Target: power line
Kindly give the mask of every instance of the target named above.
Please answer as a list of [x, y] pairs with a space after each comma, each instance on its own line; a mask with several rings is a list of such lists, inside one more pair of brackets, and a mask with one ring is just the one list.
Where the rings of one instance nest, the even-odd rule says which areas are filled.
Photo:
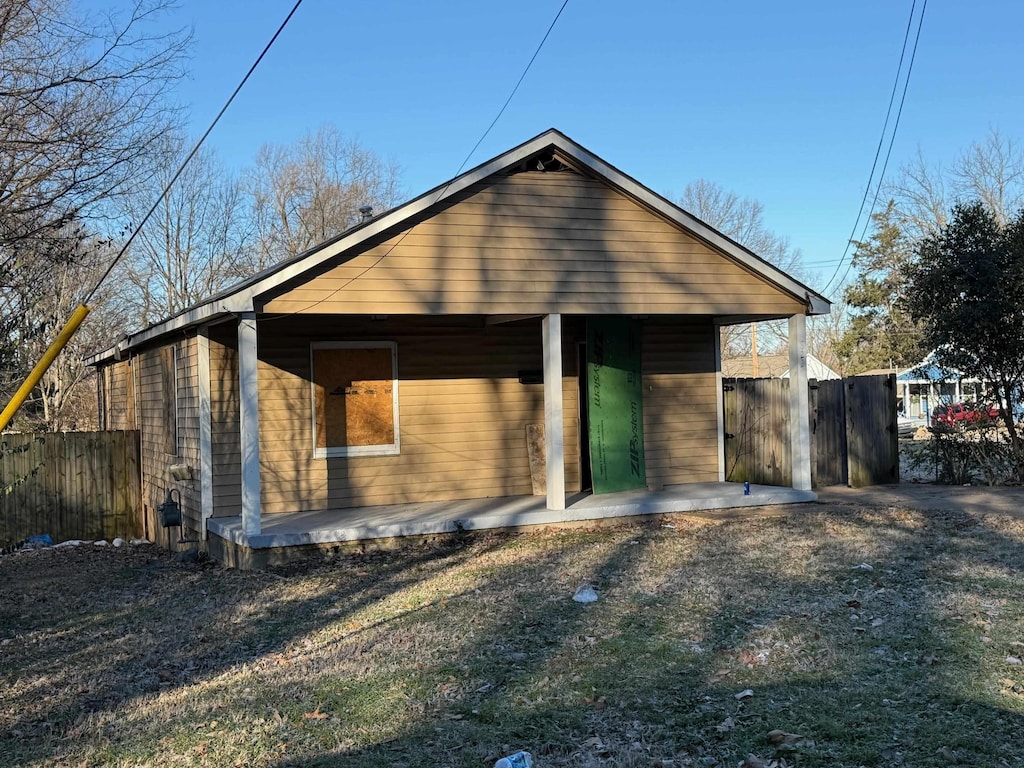
[[564, 0], [522, 73], [500, 110], [463, 161], [455, 175], [457, 177], [461, 172], [503, 114], [518, 90], [568, 3], [569, 0]]
[[302, 0], [297, 0], [292, 9], [232, 93], [209, 126], [192, 148], [163, 190], [141, 221], [133, 230], [127, 240], [82, 303], [87, 305], [128, 249], [141, 230], [156, 211], [188, 164], [193, 158], [238, 94], [301, 5]]
[[[822, 294], [831, 286], [843, 265], [857, 231], [872, 184], [891, 115], [896, 93], [898, 88], [917, 1], [913, 0], [908, 20], [899, 62], [882, 130], [859, 210], [839, 263], [830, 279], [823, 289]], [[924, 0], [918, 26], [917, 34], [905, 81], [899, 109], [901, 113], [916, 50], [927, 2]], [[898, 123], [898, 117], [892, 133], [884, 165], [887, 165]], [[876, 201], [884, 172], [884, 168], [877, 185], [874, 200]], [[868, 215], [869, 222], [874, 205], [874, 201]]]
[[[499, 111], [464, 159], [453, 177], [439, 190], [433, 202], [442, 198], [452, 183], [461, 173], [479, 147], [504, 113], [530, 70], [567, 5], [570, 0], [564, 0], [514, 86]], [[353, 282], [375, 267], [393, 251], [415, 229], [415, 225], [405, 231], [389, 249], [361, 271], [343, 283], [324, 297], [301, 309], [277, 316], [273, 319], [281, 319], [308, 311], [328, 301]]]
[[[898, 129], [910, 76], [912, 71], [925, 11], [928, 0], [924, 0], [917, 30], [902, 94], [899, 108], [887, 151], [886, 156], [872, 202], [868, 217], [865, 221], [861, 234], [860, 240], [863, 241], [870, 222], [870, 218], [877, 202], [881, 187], [890, 157], [896, 133]], [[847, 266], [839, 283], [841, 285], [846, 279], [852, 265], [852, 259]]]

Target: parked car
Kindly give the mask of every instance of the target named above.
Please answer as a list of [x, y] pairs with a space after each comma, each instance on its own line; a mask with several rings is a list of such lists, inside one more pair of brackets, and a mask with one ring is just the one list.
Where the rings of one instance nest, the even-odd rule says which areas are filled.
[[939, 405], [932, 411], [931, 418], [932, 427], [943, 426], [950, 427], [958, 424], [966, 426], [987, 423], [994, 421], [998, 418], [999, 412], [996, 406], [988, 404], [956, 403]]

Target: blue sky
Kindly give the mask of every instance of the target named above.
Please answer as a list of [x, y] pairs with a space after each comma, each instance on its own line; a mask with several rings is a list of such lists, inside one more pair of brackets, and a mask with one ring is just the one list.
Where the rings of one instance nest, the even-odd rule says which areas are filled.
[[[696, 3], [692, 2], [571, 0], [510, 107], [470, 162], [473, 166], [553, 126], [650, 187], [673, 198], [693, 179], [705, 178], [765, 204], [767, 224], [802, 250], [808, 266], [838, 260], [850, 234], [881, 130], [911, 4], [909, 0]], [[402, 185], [410, 197], [450, 178], [503, 103], [562, 0], [341, 2], [306, 0], [209, 141], [229, 166], [245, 167], [263, 142], [288, 143], [327, 122], [402, 167]], [[1024, 4], [978, 0], [970, 4], [935, 0], [929, 4], [889, 175], [920, 148], [931, 161], [947, 162], [994, 127], [1016, 138], [1023, 112], [1019, 76], [1024, 64], [1018, 31], [1024, 27]], [[197, 136], [206, 126], [293, 4], [293, 0], [183, 0], [166, 22], [193, 26], [195, 41], [190, 78], [179, 87]]]

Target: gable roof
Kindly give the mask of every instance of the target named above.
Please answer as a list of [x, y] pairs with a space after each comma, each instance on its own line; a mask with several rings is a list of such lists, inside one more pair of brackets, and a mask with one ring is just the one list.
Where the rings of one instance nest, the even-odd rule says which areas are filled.
[[119, 355], [124, 351], [165, 335], [242, 313], [253, 312], [257, 298], [322, 269], [338, 256], [395, 232], [429, 215], [486, 178], [516, 167], [546, 152], [553, 151], [559, 160], [601, 180], [673, 223], [688, 231], [728, 258], [795, 298], [806, 306], [808, 314], [828, 314], [831, 303], [824, 297], [668, 200], [644, 186], [555, 129], [550, 130], [401, 205], [375, 216], [296, 256], [284, 260], [167, 319], [126, 337], [116, 345], [87, 359], [93, 365]]

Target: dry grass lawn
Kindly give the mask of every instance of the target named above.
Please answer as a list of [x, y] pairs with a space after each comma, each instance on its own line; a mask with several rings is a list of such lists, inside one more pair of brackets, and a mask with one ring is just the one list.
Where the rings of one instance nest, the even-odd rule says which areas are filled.
[[[269, 573], [239, 573], [212, 566], [180, 565], [152, 549], [52, 549], [0, 557], [0, 766], [488, 766], [505, 752], [530, 749], [539, 768], [550, 766], [732, 766], [1024, 766], [1024, 521], [805, 504], [784, 518], [718, 522], [669, 515], [654, 523], [580, 531], [472, 536], [382, 554], [346, 556]], [[601, 597], [594, 605], [577, 605], [570, 597], [582, 581], [591, 581]]]

